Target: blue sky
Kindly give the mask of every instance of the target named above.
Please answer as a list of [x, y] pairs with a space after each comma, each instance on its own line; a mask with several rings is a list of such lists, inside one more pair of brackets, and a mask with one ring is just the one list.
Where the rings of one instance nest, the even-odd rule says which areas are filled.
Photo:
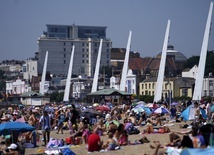
[[[169, 44], [173, 44], [176, 50], [181, 52], [188, 57], [195, 55], [200, 55], [201, 47], [209, 8], [211, 0], [104, 0], [21, 0], [0, 0], [0, 35], [0, 52], [1, 54], [0, 61], [8, 59], [13, 59], [24, 60], [30, 57], [34, 57], [34, 53], [38, 51], [37, 38], [43, 34], [43, 31], [46, 31], [46, 24], [51, 24], [68, 25], [72, 24], [94, 26], [107, 26], [107, 37], [111, 39], [113, 43], [113, 47], [120, 47], [125, 48], [127, 43], [129, 30], [133, 31], [132, 32], [131, 50], [140, 52], [141, 57], [154, 56], [162, 50], [167, 21], [169, 18], [171, 20], [170, 37]], [[208, 50], [214, 50], [214, 24], [212, 24], [212, 31], [210, 36]], [[214, 23], [214, 14], [211, 19]]]

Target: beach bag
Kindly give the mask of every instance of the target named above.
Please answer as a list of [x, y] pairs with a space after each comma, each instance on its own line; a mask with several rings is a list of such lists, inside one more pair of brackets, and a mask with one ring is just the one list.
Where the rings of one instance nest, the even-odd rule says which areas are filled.
[[65, 139], [65, 142], [68, 146], [69, 144], [74, 145], [78, 145], [82, 143], [82, 139], [77, 137], [76, 138], [72, 137], [68, 137]]

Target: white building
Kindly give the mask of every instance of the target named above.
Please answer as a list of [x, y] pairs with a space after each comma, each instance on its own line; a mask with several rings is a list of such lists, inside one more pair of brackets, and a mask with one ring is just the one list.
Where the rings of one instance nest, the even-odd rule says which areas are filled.
[[[86, 94], [85, 94], [88, 90], [89, 92], [87, 93], [91, 92], [91, 88], [92, 80], [94, 79], [83, 78], [85, 77], [79, 76], [76, 78], [71, 78], [71, 82], [70, 95], [71, 97], [76, 99], [85, 97]], [[65, 86], [66, 83], [66, 79], [60, 81], [61, 85], [60, 83], [61, 86]]]
[[20, 72], [22, 68], [21, 65], [11, 65], [4, 64], [0, 65], [0, 70], [14, 72]]
[[128, 73], [126, 79], [126, 84], [125, 88], [127, 93], [136, 94], [136, 74], [135, 76], [130, 68], [128, 71]]
[[[214, 77], [211, 72], [208, 77], [204, 77], [203, 82], [203, 87], [202, 96], [207, 96], [214, 97], [214, 85], [213, 87], [214, 81]], [[187, 77], [196, 79], [195, 78], [197, 73], [198, 67], [196, 64], [195, 66], [194, 66], [190, 69], [185, 69], [182, 73], [182, 77]]]
[[18, 78], [17, 80], [13, 81], [6, 81], [6, 94], [22, 94], [26, 92], [31, 91], [31, 88], [25, 81]]
[[[48, 93], [50, 84], [50, 81], [45, 81], [44, 86], [44, 93]], [[41, 89], [41, 81], [40, 83], [40, 91]]]
[[112, 43], [111, 40], [106, 38], [106, 27], [96, 26], [88, 26], [66, 25], [47, 25], [47, 30], [38, 40], [39, 49], [38, 56], [38, 74], [42, 73], [45, 56], [46, 51], [48, 51], [47, 72], [54, 75], [63, 75], [67, 76], [72, 48], [73, 44], [75, 46], [73, 67], [72, 74], [78, 75], [89, 76], [93, 76], [96, 64], [100, 41], [100, 39], [103, 39], [101, 59], [101, 63], [100, 66], [106, 66], [110, 65], [110, 61], [111, 57], [110, 51]]
[[202, 96], [207, 96], [214, 97], [214, 75], [213, 77], [211, 72], [208, 77], [204, 77], [203, 82], [203, 87]]
[[[134, 75], [131, 69], [129, 69], [127, 74], [126, 79], [125, 92], [133, 94], [136, 94], [136, 75]], [[120, 78], [114, 77], [114, 76], [110, 78], [110, 88], [113, 88], [119, 90], [120, 80]]]
[[198, 69], [198, 66], [196, 65], [191, 68], [188, 68], [182, 71], [182, 77], [194, 78], [195, 79], [196, 78], [196, 74]]
[[23, 78], [26, 80], [31, 82], [32, 76], [38, 76], [37, 69], [37, 61], [35, 60], [30, 59], [26, 61], [26, 63], [22, 66]]

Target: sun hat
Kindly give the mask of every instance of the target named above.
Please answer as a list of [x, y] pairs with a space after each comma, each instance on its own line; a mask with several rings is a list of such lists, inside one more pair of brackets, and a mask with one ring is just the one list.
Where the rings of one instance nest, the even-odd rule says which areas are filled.
[[13, 149], [13, 150], [17, 148], [17, 145], [13, 143], [7, 148], [9, 149]]
[[105, 118], [106, 120], [112, 117], [111, 116], [110, 114], [106, 114]]

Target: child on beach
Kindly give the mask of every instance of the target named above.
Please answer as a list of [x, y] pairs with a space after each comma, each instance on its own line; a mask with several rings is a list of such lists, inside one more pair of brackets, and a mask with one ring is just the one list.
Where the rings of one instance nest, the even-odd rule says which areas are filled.
[[123, 130], [119, 138], [118, 146], [119, 144], [119, 146], [123, 146], [128, 144], [128, 134], [126, 130]]
[[117, 146], [116, 142], [113, 138], [113, 133], [112, 132], [108, 132], [108, 140], [103, 144], [102, 149], [113, 150], [115, 150], [116, 146]]

